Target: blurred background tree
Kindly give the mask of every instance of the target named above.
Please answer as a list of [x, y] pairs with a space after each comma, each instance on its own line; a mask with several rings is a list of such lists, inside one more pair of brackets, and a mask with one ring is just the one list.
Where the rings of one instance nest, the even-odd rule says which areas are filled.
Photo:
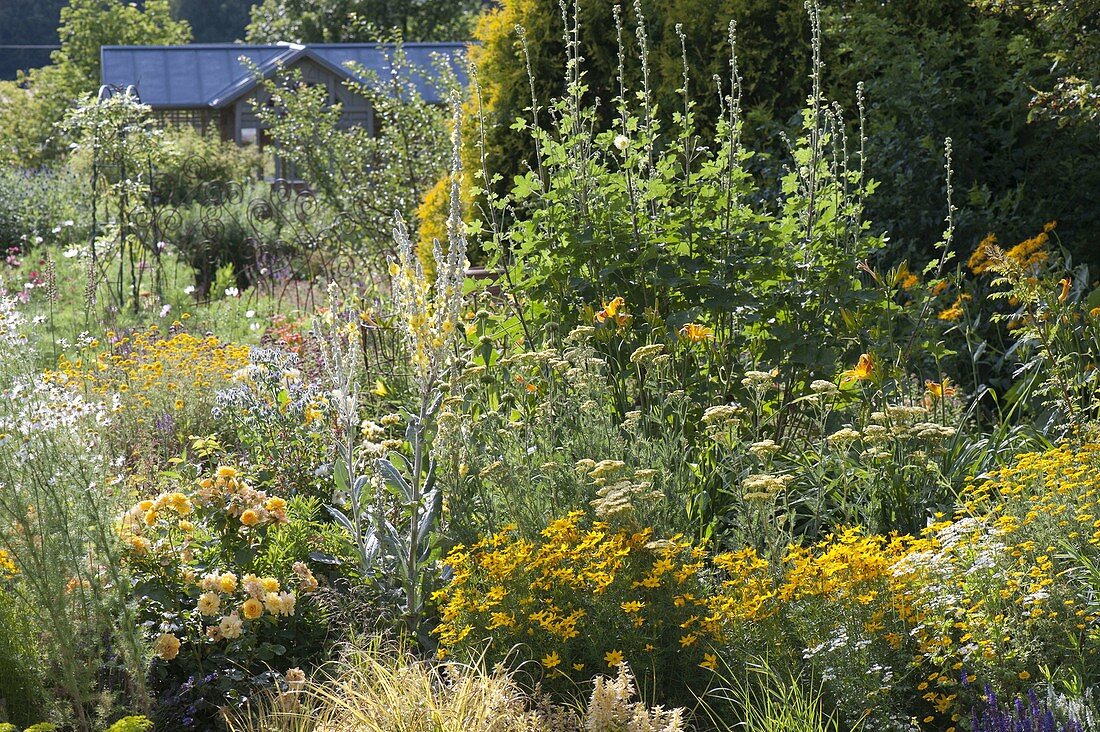
[[333, 43], [373, 41], [389, 37], [396, 29], [406, 41], [447, 41], [467, 39], [477, 14], [486, 4], [483, 0], [263, 0], [252, 7], [246, 38], [249, 43], [288, 41], [303, 43]]
[[950, 136], [954, 143], [955, 204], [960, 207], [955, 240], [964, 258], [989, 231], [996, 231], [1000, 240], [1010, 245], [1031, 235], [1037, 225], [1057, 219], [1059, 236], [1077, 259], [1100, 263], [1094, 240], [1100, 229], [1100, 210], [1090, 203], [1100, 197], [1100, 169], [1092, 163], [1100, 152], [1100, 140], [1094, 127], [1065, 125], [1050, 116], [1032, 115], [1034, 90], [1054, 87], [1059, 70], [1051, 68], [1049, 37], [1021, 14], [988, 14], [965, 0], [903, 0], [886, 4], [869, 0], [845, 0], [829, 3], [824, 19], [828, 86], [832, 95], [854, 110], [856, 84], [864, 82], [867, 97], [868, 171], [881, 185], [868, 202], [868, 217], [878, 230], [888, 232], [892, 243], [884, 255], [891, 260], [907, 257], [920, 263], [932, 257], [931, 246], [943, 232], [946, 194], [943, 167], [943, 140]]
[[1100, 118], [1100, 25], [1100, 3], [1096, 0], [975, 0], [975, 6], [990, 13], [998, 13], [1024, 22], [1043, 49], [1045, 55], [1052, 63], [1050, 80], [1047, 85], [1036, 87], [1033, 102], [1034, 115], [1052, 117], [1064, 125], [1076, 121], [1093, 122]]
[[173, 17], [186, 20], [191, 26], [195, 43], [233, 42], [244, 39], [245, 30], [250, 18], [250, 13], [254, 0], [171, 0]]

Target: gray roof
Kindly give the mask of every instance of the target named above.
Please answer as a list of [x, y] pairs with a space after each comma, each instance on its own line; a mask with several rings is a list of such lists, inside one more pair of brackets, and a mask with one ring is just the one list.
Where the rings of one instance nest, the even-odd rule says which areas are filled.
[[[253, 90], [258, 82], [249, 64], [254, 65], [265, 78], [306, 57], [346, 78], [357, 78], [344, 64], [350, 61], [387, 79], [390, 72], [390, 61], [395, 49], [394, 44], [372, 43], [368, 44], [280, 44], [276, 45], [198, 44], [175, 46], [103, 46], [101, 50], [102, 84], [116, 88], [134, 86], [142, 102], [159, 109], [221, 108]], [[440, 102], [442, 93], [431, 81], [436, 59], [441, 57], [451, 65], [461, 83], [467, 81], [464, 64], [466, 43], [403, 43], [402, 47], [409, 64], [430, 73], [413, 75], [409, 78], [425, 101]]]

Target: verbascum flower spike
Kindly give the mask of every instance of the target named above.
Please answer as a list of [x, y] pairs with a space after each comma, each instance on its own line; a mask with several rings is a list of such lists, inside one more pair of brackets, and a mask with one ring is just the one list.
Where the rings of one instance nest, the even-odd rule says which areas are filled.
[[421, 396], [431, 392], [451, 363], [453, 353], [452, 344], [463, 302], [463, 285], [468, 264], [466, 257], [467, 243], [461, 212], [461, 165], [459, 154], [460, 105], [457, 95], [452, 95], [454, 122], [452, 137], [451, 205], [447, 225], [448, 238], [446, 251], [437, 239], [432, 247], [437, 272], [434, 285], [425, 274], [404, 220], [396, 212], [393, 233], [398, 255], [390, 266], [394, 304], [412, 362]]

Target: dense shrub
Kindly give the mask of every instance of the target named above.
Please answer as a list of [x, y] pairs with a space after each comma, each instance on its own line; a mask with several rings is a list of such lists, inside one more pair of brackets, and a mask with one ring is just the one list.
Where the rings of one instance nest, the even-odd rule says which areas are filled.
[[1038, 222], [1058, 220], [1068, 249], [1078, 261], [1098, 262], [1092, 242], [1100, 224], [1091, 204], [1100, 189], [1100, 174], [1084, 161], [1094, 156], [1098, 144], [1094, 131], [1030, 116], [1033, 89], [1048, 86], [1053, 69], [1044, 53], [1046, 38], [1030, 32], [1022, 19], [984, 14], [963, 0], [885, 3], [854, 1], [828, 4], [823, 18], [828, 87], [850, 110], [856, 106], [850, 90], [863, 81], [868, 101], [867, 126], [867, 174], [881, 185], [866, 206], [875, 230], [889, 233], [889, 257], [922, 262], [934, 257], [931, 246], [942, 230], [944, 192], [940, 141], [949, 136], [954, 142], [954, 183], [958, 196], [957, 239], [962, 249], [971, 247], [993, 229], [1009, 240], [1023, 239]]
[[66, 244], [81, 237], [87, 226], [87, 192], [80, 177], [67, 169], [44, 169], [33, 171], [5, 168], [0, 170], [0, 255], [26, 254], [43, 242], [54, 244]]
[[[738, 21], [739, 53], [745, 85], [745, 107], [766, 120], [779, 108], [787, 113], [801, 105], [808, 87], [802, 71], [809, 54], [809, 31], [803, 3], [795, 0], [724, 0], [720, 2], [689, 2], [661, 0], [640, 5], [627, 3], [622, 15], [625, 57], [635, 59], [640, 51], [634, 35], [640, 22], [648, 39], [649, 66], [648, 90], [663, 122], [668, 123], [683, 106], [683, 56], [687, 53], [690, 98], [694, 100], [698, 119], [711, 134], [722, 114], [712, 78], [729, 79], [728, 52], [729, 20]], [[464, 167], [470, 171], [482, 170], [481, 143], [483, 135], [487, 169], [501, 177], [503, 191], [516, 176], [536, 168], [535, 147], [529, 133], [512, 125], [519, 117], [531, 124], [532, 93], [536, 104], [543, 108], [565, 93], [567, 80], [562, 68], [567, 31], [559, 3], [554, 0], [506, 0], [480, 17], [469, 59], [477, 67], [476, 94], [470, 95], [470, 114], [465, 131]], [[620, 91], [613, 1], [603, 0], [567, 5], [570, 40], [577, 42], [588, 73], [585, 102], [613, 99]], [[642, 90], [642, 70], [630, 65], [622, 81], [631, 89]], [[616, 112], [607, 104], [598, 113], [603, 128]], [[526, 41], [521, 45], [515, 26], [523, 27]], [[572, 37], [574, 17], [579, 22], [576, 38]], [[677, 27], [684, 33], [684, 47], [677, 33]], [[644, 7], [645, 23], [636, 12]], [[544, 113], [539, 123], [551, 122]]]
[[153, 184], [153, 199], [159, 203], [177, 205], [232, 195], [235, 186], [247, 188], [249, 183], [259, 178], [262, 173], [262, 158], [257, 146], [239, 146], [231, 141], [223, 141], [215, 129], [204, 135], [190, 126], [168, 128], [162, 142], [166, 149], [165, 154], [158, 159]]

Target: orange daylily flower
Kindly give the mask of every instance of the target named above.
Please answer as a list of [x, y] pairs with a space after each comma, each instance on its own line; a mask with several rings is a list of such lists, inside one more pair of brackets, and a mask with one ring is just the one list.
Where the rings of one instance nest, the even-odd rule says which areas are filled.
[[622, 327], [630, 323], [631, 317], [626, 311], [626, 303], [624, 297], [618, 296], [608, 302], [604, 303], [603, 309], [594, 315], [596, 322], [602, 324], [609, 320], [615, 323], [618, 327]]
[[864, 353], [859, 358], [857, 365], [853, 368], [842, 372], [841, 377], [842, 383], [853, 381], [862, 381], [871, 379], [874, 369], [874, 361], [870, 354]]
[[678, 331], [681, 338], [692, 343], [699, 343], [713, 338], [713, 330], [707, 326], [695, 323], [687, 323]]
[[1068, 298], [1072, 283], [1071, 279], [1065, 278], [1060, 281], [1061, 289], [1058, 299], [1059, 303], [1064, 303]]
[[941, 382], [934, 382], [926, 379], [925, 385], [927, 393], [933, 397], [940, 398], [953, 396], [958, 393], [956, 386], [951, 383], [949, 377], [945, 377]]

